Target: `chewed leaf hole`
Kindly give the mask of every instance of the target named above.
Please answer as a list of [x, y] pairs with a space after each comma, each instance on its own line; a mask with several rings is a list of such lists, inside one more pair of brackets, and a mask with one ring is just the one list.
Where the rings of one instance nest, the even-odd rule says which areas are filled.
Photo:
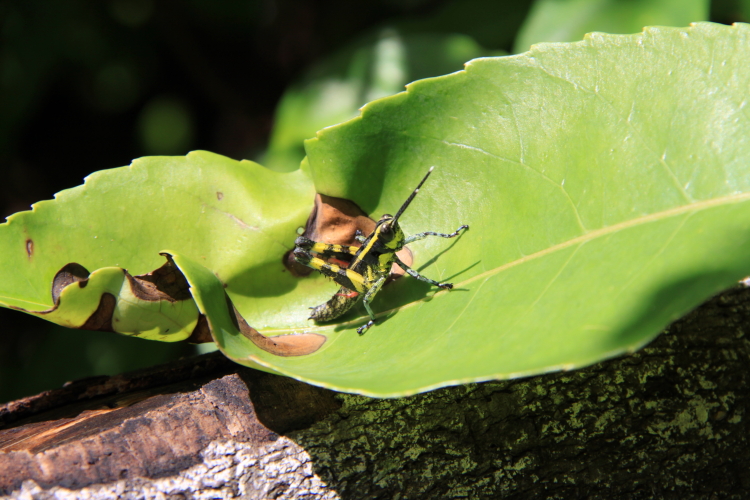
[[178, 341], [188, 339], [193, 342], [209, 341], [211, 336], [206, 334], [205, 322], [200, 321], [201, 316], [194, 302], [187, 280], [168, 254], [161, 253], [168, 260], [165, 264], [150, 273], [133, 276], [124, 269], [117, 267], [105, 267], [90, 273], [83, 265], [73, 262], [67, 264], [56, 273], [52, 281], [51, 294], [54, 306], [44, 311], [28, 311], [71, 328], [98, 331], [113, 331], [126, 335], [161, 341]]
[[[356, 239], [357, 231], [366, 236], [375, 229], [376, 222], [372, 219], [356, 204], [349, 200], [316, 194], [314, 206], [303, 231], [298, 230], [297, 234], [308, 238], [314, 241], [337, 245], [352, 246], [358, 247], [362, 244]], [[313, 273], [312, 269], [295, 261], [292, 248], [284, 254], [283, 263], [294, 277], [305, 277]], [[407, 248], [403, 248], [397, 255], [405, 264], [410, 265], [414, 262], [411, 251]], [[391, 270], [391, 280], [404, 275], [404, 270], [394, 264]], [[341, 267], [347, 267], [348, 263], [337, 259], [335, 263]]]
[[79, 282], [81, 287], [85, 287], [90, 273], [88, 270], [79, 264], [75, 263], [69, 263], [60, 270], [54, 277], [51, 292], [53, 303], [57, 305], [62, 290], [69, 285], [75, 282]]

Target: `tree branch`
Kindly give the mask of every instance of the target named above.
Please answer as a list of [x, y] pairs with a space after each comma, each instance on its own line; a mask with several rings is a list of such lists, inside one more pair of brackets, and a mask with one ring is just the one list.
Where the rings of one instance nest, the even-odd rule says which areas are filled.
[[340, 394], [232, 364], [217, 353], [131, 374], [84, 380], [0, 407], [0, 494], [36, 498], [191, 497], [298, 498], [679, 498], [741, 498], [748, 487], [750, 459], [747, 419], [750, 345], [743, 330], [750, 321], [750, 290], [739, 286], [715, 298], [677, 323], [638, 353], [597, 364], [585, 369], [518, 380], [458, 386], [400, 399], [382, 400]]

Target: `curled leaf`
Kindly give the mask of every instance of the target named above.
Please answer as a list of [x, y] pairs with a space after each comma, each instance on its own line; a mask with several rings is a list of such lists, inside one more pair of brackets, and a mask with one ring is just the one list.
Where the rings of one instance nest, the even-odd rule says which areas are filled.
[[68, 263], [53, 278], [51, 291], [54, 307], [41, 311], [30, 311], [17, 308], [71, 328], [100, 331], [110, 331], [146, 339], [172, 342], [184, 340], [194, 334], [198, 337], [199, 312], [191, 296], [187, 282], [168, 254], [162, 254], [168, 259], [164, 265], [150, 273], [133, 276], [124, 269], [112, 267], [100, 269], [90, 274], [84, 267], [76, 263]]
[[224, 286], [210, 270], [184, 256], [174, 254], [173, 258], [189, 282], [199, 309], [206, 318], [213, 337], [221, 350], [234, 349], [239, 345], [248, 354], [243, 357], [243, 364], [269, 371], [276, 371], [266, 363], [259, 361], [258, 353], [263, 352], [280, 357], [292, 357], [308, 355], [316, 352], [325, 344], [327, 337], [317, 333], [300, 331], [278, 336], [265, 336], [249, 325], [236, 308], [229, 297], [224, 291]]

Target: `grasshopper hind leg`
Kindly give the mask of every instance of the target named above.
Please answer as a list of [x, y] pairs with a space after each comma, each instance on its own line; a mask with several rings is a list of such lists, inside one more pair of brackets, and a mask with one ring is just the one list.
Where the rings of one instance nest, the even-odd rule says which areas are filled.
[[335, 319], [342, 315], [355, 305], [359, 298], [359, 293], [342, 286], [336, 294], [325, 303], [311, 308], [310, 319], [323, 322]]

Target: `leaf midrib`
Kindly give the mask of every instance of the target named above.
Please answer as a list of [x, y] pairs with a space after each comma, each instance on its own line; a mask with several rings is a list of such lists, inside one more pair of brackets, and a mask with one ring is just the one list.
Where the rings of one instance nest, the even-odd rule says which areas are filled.
[[[454, 283], [454, 288], [462, 288], [476, 281], [485, 279], [511, 268], [518, 266], [572, 246], [590, 241], [632, 227], [714, 207], [739, 203], [750, 200], [750, 192], [743, 193], [704, 200], [635, 218], [589, 232], [579, 236], [486, 271], [461, 282]], [[319, 331], [356, 325], [362, 322], [366, 317], [362, 316], [345, 322], [326, 325], [300, 328], [273, 329], [263, 330], [264, 334], [280, 335], [286, 332], [290, 333], [303, 331]], [[397, 307], [377, 313], [375, 317], [381, 317], [413, 307], [426, 300], [425, 297]], [[448, 293], [448, 290], [441, 290], [428, 297], [431, 298]]]

